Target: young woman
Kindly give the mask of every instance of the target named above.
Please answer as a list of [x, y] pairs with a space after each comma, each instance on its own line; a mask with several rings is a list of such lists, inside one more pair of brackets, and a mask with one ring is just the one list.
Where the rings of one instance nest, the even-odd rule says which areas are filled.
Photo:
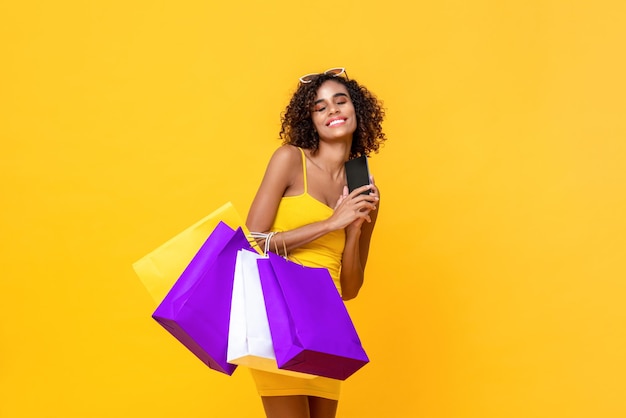
[[[344, 164], [349, 159], [378, 151], [381, 142], [386, 139], [381, 127], [384, 111], [375, 96], [354, 80], [349, 80], [343, 68], [335, 68], [322, 73], [303, 76], [282, 118], [281, 137], [284, 143], [271, 157], [265, 174], [249, 212], [246, 224], [251, 232], [276, 232], [272, 241], [282, 251], [284, 247], [290, 256], [307, 266], [327, 267], [344, 301], [356, 297], [363, 283], [370, 242], [380, 203], [379, 191], [371, 178], [371, 184], [348, 193]], [[321, 377], [303, 379], [255, 370], [251, 370], [268, 418], [334, 418], [337, 409], [341, 381]]]

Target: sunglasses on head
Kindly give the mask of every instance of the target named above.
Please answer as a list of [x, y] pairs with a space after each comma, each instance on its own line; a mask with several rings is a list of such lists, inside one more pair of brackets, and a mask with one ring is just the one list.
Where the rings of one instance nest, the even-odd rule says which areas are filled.
[[347, 73], [343, 67], [338, 67], [336, 68], [332, 68], [327, 70], [322, 73], [315, 73], [307, 74], [299, 78], [300, 82], [304, 84], [310, 83], [322, 75], [330, 75], [334, 77], [337, 77], [345, 73], [347, 78]]

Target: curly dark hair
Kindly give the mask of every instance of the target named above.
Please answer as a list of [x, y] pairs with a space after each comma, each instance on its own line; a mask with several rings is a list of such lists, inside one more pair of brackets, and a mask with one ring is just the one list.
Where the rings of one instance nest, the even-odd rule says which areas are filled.
[[378, 152], [380, 145], [387, 139], [382, 130], [382, 124], [385, 114], [382, 104], [366, 87], [361, 85], [354, 80], [350, 80], [341, 76], [334, 76], [330, 74], [321, 74], [309, 83], [300, 83], [289, 104], [281, 117], [281, 126], [280, 137], [284, 143], [312, 150], [315, 154], [319, 145], [319, 137], [314, 128], [311, 116], [311, 112], [318, 88], [326, 81], [331, 80], [343, 84], [347, 90], [354, 106], [357, 119], [357, 127], [353, 135], [353, 139], [349, 159]]

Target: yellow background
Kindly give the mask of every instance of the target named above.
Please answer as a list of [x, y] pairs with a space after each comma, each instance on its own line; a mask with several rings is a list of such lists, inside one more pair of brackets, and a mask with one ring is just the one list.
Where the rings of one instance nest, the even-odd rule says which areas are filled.
[[626, 85], [625, 78], [626, 4], [622, 1], [461, 1], [424, 2], [357, 0], [335, 2], [251, 1], [38, 1], [0, 2], [0, 175], [1, 228], [0, 417], [262, 417], [262, 408], [246, 370], [229, 377], [210, 371], [149, 317], [155, 305], [131, 269], [131, 263], [230, 199], [245, 216], [270, 154], [278, 145], [279, 117], [300, 75], [340, 65], [384, 100], [388, 113], [385, 127], [390, 141], [370, 162], [383, 196], [365, 287], [349, 307], [372, 362], [344, 384], [339, 417], [515, 418], [626, 417]]

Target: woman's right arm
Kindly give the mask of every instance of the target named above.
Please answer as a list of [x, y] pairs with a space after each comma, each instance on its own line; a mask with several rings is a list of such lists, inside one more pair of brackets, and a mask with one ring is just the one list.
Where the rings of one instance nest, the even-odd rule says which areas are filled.
[[293, 183], [293, 150], [288, 146], [282, 146], [275, 151], [268, 164], [266, 171], [249, 211], [246, 222], [248, 229], [255, 232], [268, 232], [273, 224], [280, 202], [286, 191]]
[[[294, 180], [302, 170], [301, 154], [297, 148], [289, 145], [284, 145], [275, 151], [269, 162], [263, 179], [250, 208], [246, 222], [248, 229], [254, 232], [270, 232], [275, 219], [279, 204], [287, 189], [294, 185]], [[281, 252], [285, 246], [288, 251], [303, 245], [316, 239], [331, 231], [330, 227], [326, 221], [313, 223], [290, 231], [273, 231], [281, 233], [275, 236], [274, 241]]]

